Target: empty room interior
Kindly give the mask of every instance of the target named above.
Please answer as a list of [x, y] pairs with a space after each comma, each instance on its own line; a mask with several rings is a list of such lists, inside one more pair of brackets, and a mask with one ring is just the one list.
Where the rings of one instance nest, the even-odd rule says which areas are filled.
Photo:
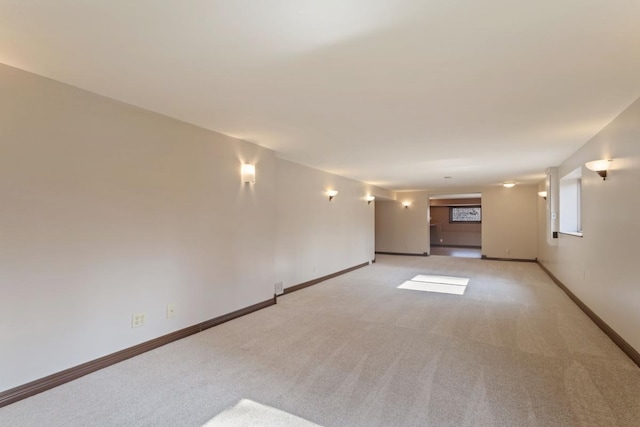
[[634, 0], [565, 2], [333, 0], [90, 1], [66, 0], [0, 1], [0, 426], [636, 426], [640, 417], [640, 268], [636, 257], [640, 235], [640, 2]]

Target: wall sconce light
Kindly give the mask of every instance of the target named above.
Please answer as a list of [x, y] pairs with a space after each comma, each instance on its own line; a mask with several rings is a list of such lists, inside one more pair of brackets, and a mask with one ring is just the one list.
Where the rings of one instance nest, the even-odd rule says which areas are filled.
[[409, 201], [404, 201], [403, 203], [402, 201], [402, 205], [406, 210], [411, 204], [411, 202]]
[[329, 197], [329, 201], [333, 201], [332, 200], [338, 193], [338, 191], [334, 190], [329, 190], [325, 192], [327, 193], [325, 194]]
[[602, 180], [606, 180], [608, 170], [612, 161], [613, 160], [597, 160], [591, 161], [586, 163], [585, 166], [590, 170], [594, 171], [604, 179]]
[[503, 187], [507, 188], [511, 188], [515, 186], [516, 184], [516, 183], [512, 181], [510, 182], [505, 182], [501, 185], [503, 185]]
[[365, 201], [366, 200], [368, 205], [370, 205], [375, 199], [375, 197], [370, 195], [368, 195], [365, 197]]
[[545, 201], [547, 198], [547, 191], [541, 191], [537, 193], [539, 194], [538, 195], [544, 199]]
[[256, 176], [255, 171], [255, 165], [253, 164], [242, 164], [241, 170], [242, 182], [247, 183], [255, 183]]

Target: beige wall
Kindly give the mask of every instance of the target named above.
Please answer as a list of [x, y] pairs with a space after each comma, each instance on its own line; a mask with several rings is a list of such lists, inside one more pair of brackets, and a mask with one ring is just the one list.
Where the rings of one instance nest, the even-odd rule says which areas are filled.
[[[374, 216], [375, 202], [368, 204], [364, 198], [368, 194], [379, 197], [387, 191], [373, 186], [306, 167], [281, 159], [277, 159], [277, 207], [276, 274], [278, 281], [282, 281], [285, 288], [348, 268], [374, 259]], [[340, 191], [330, 202], [325, 193], [328, 188]]]
[[[482, 254], [488, 257], [497, 258], [525, 259], [530, 260], [537, 258], [537, 185], [518, 185], [510, 189], [496, 185], [484, 187], [447, 189], [446, 194], [463, 193], [482, 193], [483, 220], [482, 225]], [[397, 201], [379, 203], [376, 207], [376, 251], [381, 252], [412, 253], [420, 254], [430, 251], [430, 232], [427, 220], [429, 213], [429, 196], [438, 195], [438, 191], [422, 192], [397, 192]], [[415, 200], [412, 207], [405, 211], [400, 204], [405, 199]]]
[[[0, 268], [0, 391], [5, 390], [197, 323], [272, 298], [276, 280], [294, 284], [373, 258], [373, 207], [358, 199], [367, 190], [383, 198], [391, 193], [277, 159], [273, 151], [118, 102], [0, 64]], [[241, 162], [256, 163], [257, 183], [243, 184], [240, 178]], [[321, 193], [324, 185], [339, 185], [340, 195], [330, 204]], [[147, 325], [131, 329], [131, 315], [145, 312]], [[175, 317], [166, 319], [166, 305], [176, 304]], [[301, 234], [291, 238], [291, 230]]]
[[[429, 251], [429, 235], [427, 215], [428, 209], [428, 198], [425, 192], [397, 192], [395, 201], [376, 201], [375, 220], [375, 251], [380, 252], [385, 252], [419, 254], [423, 254]], [[402, 207], [402, 201], [411, 201], [411, 206], [407, 208]]]
[[[548, 244], [545, 236], [540, 236], [541, 245], [539, 255], [541, 262], [579, 298], [634, 348], [640, 352], [640, 287], [638, 283], [640, 268], [636, 260], [637, 244], [640, 239], [640, 227], [637, 222], [640, 209], [640, 192], [637, 187], [640, 182], [640, 101], [639, 99], [580, 149], [559, 166], [559, 176], [563, 176], [588, 161], [609, 158], [614, 159], [608, 179], [604, 181], [593, 172], [583, 168], [582, 209], [583, 238], [561, 234], [553, 247]], [[540, 233], [544, 233], [546, 216], [541, 213], [538, 217]], [[541, 210], [547, 208], [539, 204]]]
[[472, 205], [481, 205], [482, 201], [481, 198], [468, 198], [464, 199], [430, 199], [430, 206], [451, 206]]
[[[541, 261], [541, 255], [549, 241], [552, 241], [551, 233], [552, 233], [551, 229], [547, 227], [547, 218], [551, 219], [550, 211], [551, 205], [548, 196], [546, 199], [538, 196], [537, 201], [537, 236], [538, 260]], [[538, 186], [537, 191], [548, 191], [546, 181], [542, 181]]]
[[[5, 66], [0, 66], [0, 196], [0, 231], [0, 326], [0, 391], [272, 297], [275, 277], [273, 251], [275, 227], [275, 154], [271, 151]], [[256, 162], [258, 179], [255, 185], [241, 183], [239, 170], [243, 161]], [[146, 313], [147, 325], [131, 329], [131, 314]], [[165, 307], [170, 303], [176, 306], [175, 316], [167, 320]]]
[[501, 258], [525, 259], [532, 260], [537, 258], [537, 206], [538, 202], [537, 185], [517, 185], [512, 188], [505, 188], [497, 184], [496, 186], [486, 187], [482, 190], [483, 221], [482, 228], [482, 254], [488, 257]]

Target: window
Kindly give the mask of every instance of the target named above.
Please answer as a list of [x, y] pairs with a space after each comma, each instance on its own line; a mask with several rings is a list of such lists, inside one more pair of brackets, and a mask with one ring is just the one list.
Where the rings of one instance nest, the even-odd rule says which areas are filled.
[[472, 207], [450, 207], [450, 223], [481, 223], [481, 206], [474, 206]]
[[582, 220], [581, 209], [582, 187], [582, 168], [580, 167], [560, 179], [559, 192], [559, 199], [560, 204], [559, 208], [560, 218], [560, 233], [582, 236]]

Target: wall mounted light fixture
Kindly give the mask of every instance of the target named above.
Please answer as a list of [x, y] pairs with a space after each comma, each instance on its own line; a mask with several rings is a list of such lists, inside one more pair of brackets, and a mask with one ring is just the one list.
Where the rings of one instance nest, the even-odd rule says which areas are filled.
[[539, 194], [538, 195], [544, 199], [546, 200], [547, 198], [547, 191], [541, 191], [537, 193]]
[[511, 188], [515, 186], [516, 184], [515, 182], [511, 181], [509, 182], [505, 182], [501, 185], [503, 185], [503, 187], [507, 188]]
[[328, 190], [327, 189], [326, 194], [329, 198], [329, 201], [333, 201], [332, 200], [338, 193], [338, 191], [336, 190]]
[[242, 182], [247, 183], [255, 183], [256, 177], [255, 169], [255, 165], [253, 164], [242, 164], [241, 170]]
[[403, 203], [402, 201], [402, 205], [406, 210], [411, 204], [411, 202], [409, 201], [404, 201]]
[[585, 165], [588, 169], [594, 171], [604, 179], [602, 180], [606, 180], [608, 170], [612, 161], [606, 159], [604, 160], [598, 160], [587, 162]]
[[375, 196], [368, 195], [365, 197], [365, 201], [366, 200], [368, 205], [375, 200]]

